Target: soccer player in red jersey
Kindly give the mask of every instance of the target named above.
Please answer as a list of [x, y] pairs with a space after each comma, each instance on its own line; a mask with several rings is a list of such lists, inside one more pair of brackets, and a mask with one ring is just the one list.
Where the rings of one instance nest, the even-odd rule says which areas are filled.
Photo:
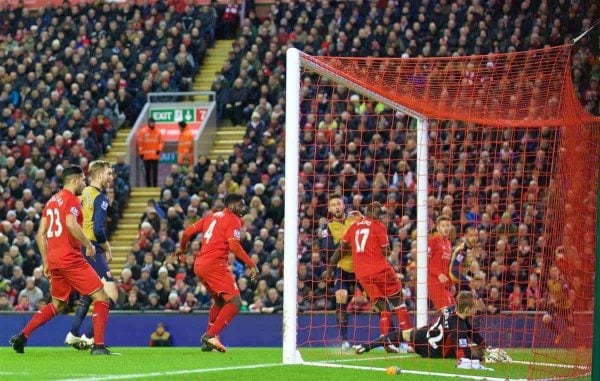
[[177, 253], [180, 259], [185, 251], [192, 236], [203, 232], [201, 249], [195, 260], [194, 271], [210, 293], [213, 300], [213, 304], [209, 312], [209, 319], [207, 331], [202, 337], [202, 342], [208, 350], [215, 349], [225, 353], [226, 349], [217, 336], [231, 321], [238, 312], [241, 305], [240, 293], [233, 275], [228, 269], [227, 262], [229, 252], [233, 252], [238, 259], [251, 269], [251, 280], [255, 281], [258, 275], [258, 268], [242, 247], [240, 243], [240, 232], [241, 222], [240, 218], [244, 213], [246, 208], [243, 196], [235, 194], [226, 195], [224, 202], [226, 207], [223, 211], [212, 212], [184, 230], [179, 251]]
[[389, 244], [386, 226], [379, 220], [383, 213], [381, 204], [376, 202], [366, 207], [365, 215], [348, 228], [330, 262], [330, 273], [345, 252], [351, 251], [357, 280], [375, 305], [381, 311], [380, 322], [380, 329], [382, 336], [387, 335], [390, 327], [392, 310], [395, 312], [400, 330], [408, 329], [412, 327], [406, 307], [403, 300], [402, 289], [398, 276], [388, 261], [388, 248]]
[[437, 220], [436, 231], [429, 239], [429, 251], [428, 255], [429, 259], [428, 270], [428, 286], [429, 296], [436, 311], [455, 304], [454, 298], [449, 288], [452, 284], [449, 273], [452, 256], [452, 250], [449, 238], [451, 227], [451, 223], [448, 217], [444, 216], [440, 216]]
[[80, 201], [77, 196], [81, 195], [85, 185], [85, 177], [83, 171], [79, 166], [72, 165], [65, 168], [63, 172], [64, 188], [49, 199], [44, 209], [36, 237], [36, 241], [42, 257], [45, 275], [50, 278], [52, 302], [37, 312], [18, 335], [13, 336], [10, 340], [14, 350], [18, 353], [24, 353], [24, 348], [31, 333], [50, 320], [65, 307], [72, 289], [76, 290], [82, 295], [89, 295], [93, 301], [94, 344], [91, 355], [109, 355], [113, 353], [104, 346], [104, 337], [109, 311], [108, 296], [99, 277], [83, 256], [81, 252], [81, 244], [85, 247], [87, 256], [95, 256], [95, 247], [85, 235], [81, 226], [83, 218]]

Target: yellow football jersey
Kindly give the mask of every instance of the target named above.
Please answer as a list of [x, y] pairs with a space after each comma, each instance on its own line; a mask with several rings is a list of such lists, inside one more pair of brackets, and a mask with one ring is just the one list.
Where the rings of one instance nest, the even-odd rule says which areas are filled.
[[107, 241], [105, 225], [107, 212], [109, 204], [107, 196], [97, 188], [93, 186], [87, 186], [83, 191], [80, 199], [82, 203], [83, 221], [83, 225], [82, 227], [85, 235], [90, 241], [101, 244]]

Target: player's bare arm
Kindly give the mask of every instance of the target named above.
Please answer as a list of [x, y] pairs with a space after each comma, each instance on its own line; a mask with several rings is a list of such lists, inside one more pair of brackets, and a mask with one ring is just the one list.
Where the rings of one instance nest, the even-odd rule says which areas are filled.
[[438, 280], [443, 284], [447, 283], [449, 280], [449, 279], [444, 273], [440, 273], [438, 276]]
[[233, 252], [237, 259], [241, 261], [250, 268], [251, 274], [250, 276], [252, 281], [255, 282], [257, 281], [259, 274], [258, 268], [252, 259], [250, 258], [241, 245], [239, 240], [231, 237], [228, 241], [229, 248], [231, 252]]
[[46, 238], [48, 227], [45, 216], [40, 219], [40, 224], [35, 238], [40, 254], [42, 258], [43, 269], [45, 277], [50, 278], [50, 272], [48, 268], [47, 259], [47, 238]]
[[340, 243], [330, 260], [330, 263], [327, 272], [329, 278], [332, 278], [334, 274], [335, 268], [337, 264], [343, 255], [350, 253], [350, 248], [351, 250], [350, 244], [344, 241], [340, 241]]
[[182, 264], [184, 261], [185, 253], [187, 249], [188, 244], [191, 238], [195, 235], [203, 232], [202, 228], [204, 219], [200, 219], [192, 225], [187, 227], [184, 231], [181, 241], [180, 246], [174, 254]]
[[95, 247], [91, 242], [85, 235], [80, 225], [79, 225], [75, 216], [69, 213], [66, 217], [66, 222], [67, 228], [72, 236], [82, 243], [82, 244], [86, 249], [86, 256], [90, 257], [95, 255]]
[[106, 241], [100, 245], [103, 249], [106, 260], [106, 261], [110, 263], [113, 257], [110, 245], [108, 241]]

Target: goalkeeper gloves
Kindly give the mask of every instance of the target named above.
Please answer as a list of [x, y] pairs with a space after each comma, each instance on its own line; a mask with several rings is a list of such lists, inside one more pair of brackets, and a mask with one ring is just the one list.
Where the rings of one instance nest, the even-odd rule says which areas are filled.
[[503, 363], [511, 363], [512, 359], [508, 353], [502, 349], [498, 348], [494, 348], [488, 347], [485, 352], [485, 363], [496, 363], [498, 362]]

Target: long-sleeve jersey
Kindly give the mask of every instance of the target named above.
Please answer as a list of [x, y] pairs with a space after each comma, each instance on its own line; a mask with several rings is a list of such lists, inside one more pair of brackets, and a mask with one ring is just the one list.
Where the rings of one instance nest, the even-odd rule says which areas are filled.
[[[428, 357], [441, 357], [446, 358], [450, 357], [463, 358], [471, 358], [472, 356], [469, 343], [473, 343], [480, 347], [485, 347], [485, 341], [478, 331], [472, 324], [471, 319], [464, 319], [458, 316], [456, 312], [455, 306], [449, 306], [441, 311], [436, 322], [427, 328], [426, 338], [428, 346]], [[419, 343], [415, 343], [416, 347], [416, 352]]]
[[458, 245], [453, 249], [452, 253], [449, 272], [450, 279], [455, 282], [459, 282], [462, 284], [468, 284], [469, 280], [462, 272], [461, 269], [463, 265], [463, 262], [467, 255], [467, 250], [472, 249], [465, 240]]
[[449, 279], [450, 266], [452, 253], [450, 240], [435, 232], [429, 239], [429, 247], [428, 251], [429, 263], [429, 274], [437, 278], [442, 273], [446, 275]]

